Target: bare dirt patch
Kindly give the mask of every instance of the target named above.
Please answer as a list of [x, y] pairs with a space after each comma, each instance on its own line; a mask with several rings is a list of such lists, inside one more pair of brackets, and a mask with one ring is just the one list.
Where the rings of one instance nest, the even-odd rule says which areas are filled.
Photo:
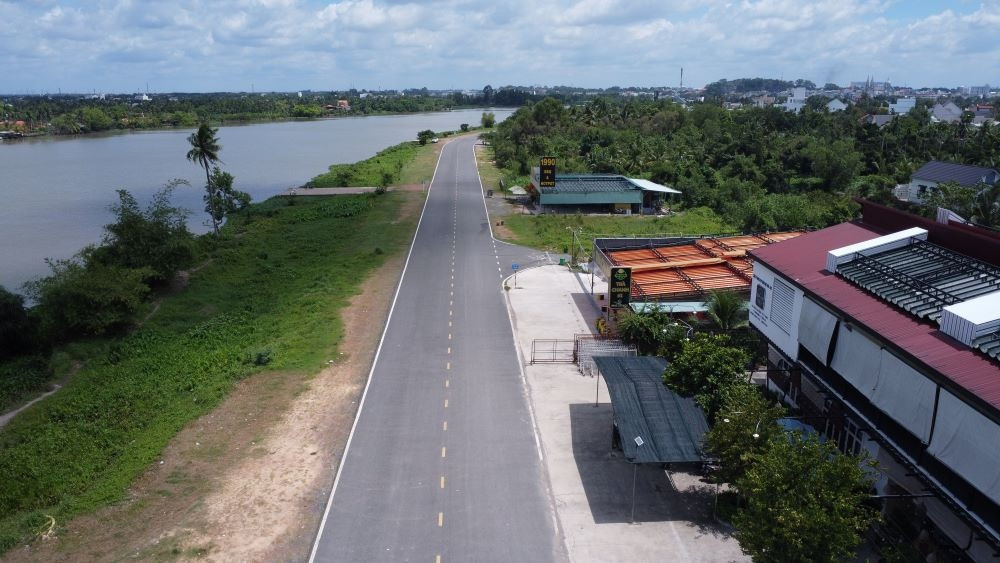
[[[8, 552], [3, 561], [63, 561], [132, 559], [246, 561], [303, 560], [307, 558], [357, 407], [405, 258], [402, 252], [371, 275], [360, 294], [342, 311], [345, 333], [337, 360], [313, 378], [301, 373], [265, 372], [241, 381], [218, 408], [190, 424], [172, 439], [160, 458], [137, 479], [124, 502], [58, 525], [55, 536]], [[413, 195], [399, 210], [403, 216], [416, 217], [424, 199]]]

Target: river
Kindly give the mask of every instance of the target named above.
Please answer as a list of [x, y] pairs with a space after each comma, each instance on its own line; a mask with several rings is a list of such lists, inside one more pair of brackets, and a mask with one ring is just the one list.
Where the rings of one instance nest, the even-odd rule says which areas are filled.
[[[201, 198], [204, 184], [204, 170], [185, 159], [191, 128], [75, 137], [50, 137], [1, 142], [0, 152], [0, 285], [19, 293], [24, 282], [44, 276], [50, 271], [43, 260], [69, 258], [87, 244], [100, 242], [103, 226], [114, 219], [107, 206], [117, 202], [116, 189], [128, 189], [144, 206], [155, 191], [172, 178], [188, 179], [192, 187], [177, 190], [172, 202], [193, 212], [188, 224], [193, 232], [206, 232], [208, 228]], [[483, 109], [431, 113], [359, 117], [223, 126], [218, 130], [223, 168], [234, 175], [236, 188], [249, 193], [258, 202], [290, 187], [299, 186], [336, 163], [349, 163], [368, 158], [384, 148], [415, 138], [418, 130], [458, 130], [462, 123], [478, 125]], [[513, 110], [492, 108], [499, 122], [509, 116]]]

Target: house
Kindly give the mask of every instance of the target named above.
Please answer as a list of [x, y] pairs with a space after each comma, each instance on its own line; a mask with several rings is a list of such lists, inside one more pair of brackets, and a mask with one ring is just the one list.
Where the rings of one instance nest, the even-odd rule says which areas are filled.
[[957, 105], [950, 101], [946, 103], [938, 103], [934, 105], [931, 112], [932, 114], [932, 121], [948, 123], [954, 123], [960, 121], [962, 115], [962, 111]]
[[831, 99], [827, 104], [827, 111], [831, 113], [845, 110], [848, 107], [845, 103], [838, 99]]
[[632, 214], [649, 213], [659, 206], [664, 196], [681, 192], [675, 189], [657, 184], [648, 180], [628, 178], [620, 175], [604, 174], [556, 174], [554, 187], [541, 187], [538, 171], [535, 167], [532, 180], [527, 188], [533, 200], [537, 202], [543, 212], [576, 212]]
[[972, 188], [982, 183], [992, 185], [1000, 181], [1000, 173], [990, 168], [937, 161], [930, 161], [912, 174], [908, 188], [901, 198], [914, 203], [923, 203], [928, 193], [938, 185], [947, 182], [953, 182], [963, 187]]
[[890, 112], [893, 114], [898, 114], [900, 115], [909, 113], [915, 106], [916, 99], [912, 97], [908, 97], [904, 98], [900, 98], [894, 103], [890, 103]]
[[874, 125], [880, 129], [892, 122], [897, 116], [895, 115], [867, 114], [862, 119], [863, 123]]
[[924, 537], [920, 560], [934, 552], [937, 560], [995, 561], [1000, 552], [1000, 367], [1000, 236], [966, 225], [942, 224], [863, 200], [862, 220], [829, 227], [751, 251], [754, 272], [750, 302], [750, 324], [767, 340], [767, 386], [808, 423], [848, 453], [866, 451], [877, 463], [875, 492], [886, 519], [909, 535], [898, 540], [911, 543]]

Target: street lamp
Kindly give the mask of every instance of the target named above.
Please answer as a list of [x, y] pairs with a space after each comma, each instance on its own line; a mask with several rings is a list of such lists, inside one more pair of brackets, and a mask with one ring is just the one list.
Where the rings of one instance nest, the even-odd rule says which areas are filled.
[[572, 233], [573, 237], [572, 237], [571, 262], [571, 266], [576, 264], [578, 244], [577, 240], [579, 235], [582, 231], [584, 227], [579, 227], [575, 229], [571, 227], [567, 226], [566, 229]]

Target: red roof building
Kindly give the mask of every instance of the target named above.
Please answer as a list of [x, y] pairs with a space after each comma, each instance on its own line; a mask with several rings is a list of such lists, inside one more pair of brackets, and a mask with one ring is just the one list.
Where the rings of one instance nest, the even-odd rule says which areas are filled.
[[[847, 452], [866, 450], [881, 463], [877, 492], [894, 497], [887, 501], [886, 512], [926, 513], [944, 550], [976, 560], [990, 560], [1000, 553], [1000, 330], [1000, 269], [1000, 240], [979, 229], [945, 225], [865, 202], [863, 220], [830, 227], [752, 251], [754, 278], [750, 301], [750, 323], [769, 341], [769, 387], [811, 419]], [[962, 303], [985, 303], [975, 314], [980, 332], [962, 341], [948, 323]]]

